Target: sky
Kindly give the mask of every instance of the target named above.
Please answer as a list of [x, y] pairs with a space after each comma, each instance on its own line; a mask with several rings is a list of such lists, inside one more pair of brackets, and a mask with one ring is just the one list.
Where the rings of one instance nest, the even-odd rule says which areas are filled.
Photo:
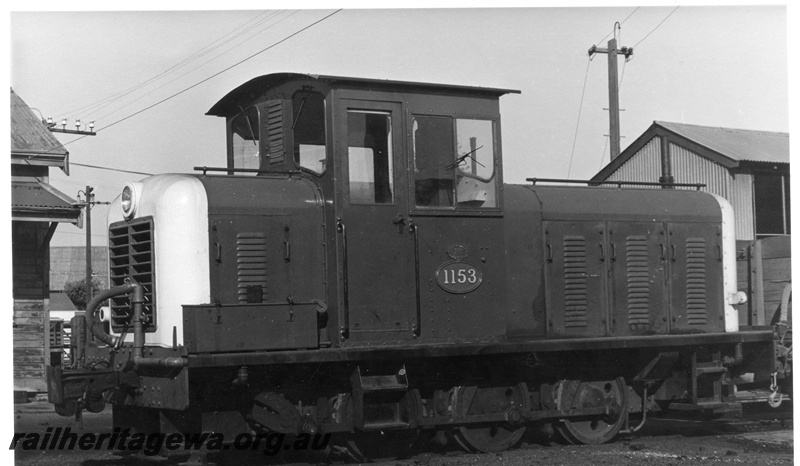
[[[272, 72], [294, 72], [517, 89], [522, 92], [500, 98], [505, 182], [524, 183], [527, 177], [588, 179], [609, 161], [608, 130], [608, 56], [588, 56], [590, 46], [606, 47], [609, 39], [616, 37], [620, 46], [635, 48], [631, 60], [619, 59], [622, 150], [657, 120], [711, 126], [789, 132], [787, 16], [786, 6], [751, 5], [701, 6], [671, 4], [667, 6], [544, 7], [384, 9], [338, 9], [189, 11], [26, 11], [25, 5], [10, 12], [10, 85], [19, 96], [43, 118], [66, 119], [70, 129], [79, 118], [84, 127], [94, 120], [96, 137], [55, 134], [70, 152], [70, 176], [51, 168], [51, 185], [76, 199], [88, 184], [95, 188], [96, 201], [110, 202], [127, 182], [144, 177], [141, 173], [191, 172], [195, 166], [225, 166], [224, 120], [204, 113], [228, 91], [254, 77]], [[66, 223], [58, 227], [51, 246], [85, 245], [85, 231]], [[93, 244], [105, 244], [106, 205], [93, 208]], [[107, 171], [82, 165], [114, 168]]]

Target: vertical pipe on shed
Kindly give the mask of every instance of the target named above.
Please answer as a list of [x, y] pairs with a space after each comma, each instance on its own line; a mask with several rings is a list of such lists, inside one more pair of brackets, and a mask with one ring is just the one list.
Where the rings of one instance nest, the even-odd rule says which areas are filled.
[[[666, 136], [659, 136], [661, 151], [661, 167], [662, 175], [659, 179], [659, 183], [674, 183], [674, 178], [672, 174], [669, 141]], [[668, 186], [664, 186], [664, 188], [672, 188]]]

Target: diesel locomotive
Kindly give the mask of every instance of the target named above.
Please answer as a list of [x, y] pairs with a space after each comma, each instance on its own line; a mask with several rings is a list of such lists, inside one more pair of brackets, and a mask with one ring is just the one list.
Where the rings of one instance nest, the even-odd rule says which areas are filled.
[[[100, 293], [73, 322], [69, 357], [54, 358], [48, 367], [49, 400], [62, 416], [99, 411], [110, 403], [115, 426], [146, 432], [201, 432], [236, 433], [331, 434], [361, 459], [385, 453], [383, 449], [410, 443], [423, 431], [472, 451], [495, 452], [514, 447], [528, 428], [545, 428], [573, 443], [601, 444], [657, 415], [717, 417], [739, 413], [745, 401], [789, 396], [787, 351], [770, 328], [740, 326], [732, 207], [723, 199], [699, 190], [527, 184], [503, 184], [499, 99], [516, 90], [285, 73], [260, 76], [229, 92], [207, 114], [226, 118], [227, 166], [198, 168], [195, 174], [163, 174], [128, 183], [108, 211], [110, 290]], [[99, 306], [108, 301], [108, 315], [100, 317]]]

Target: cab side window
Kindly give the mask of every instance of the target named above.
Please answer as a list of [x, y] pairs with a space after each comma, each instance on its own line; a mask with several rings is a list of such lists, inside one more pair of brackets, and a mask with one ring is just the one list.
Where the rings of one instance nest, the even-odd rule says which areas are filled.
[[453, 134], [452, 119], [445, 117], [418, 117], [414, 118], [412, 129], [413, 139], [414, 164], [415, 197], [417, 206], [432, 207], [450, 207], [454, 206], [453, 179], [452, 172], [447, 169], [448, 165], [453, 162]]
[[355, 204], [394, 204], [394, 183], [391, 124], [391, 115], [385, 112], [358, 110], [349, 110], [347, 114], [348, 136], [348, 166], [350, 203]]
[[231, 121], [231, 157], [230, 162], [232, 168], [249, 169], [260, 169], [259, 123], [258, 112], [256, 108], [250, 107], [243, 111]]
[[294, 157], [295, 165], [306, 169], [318, 174], [324, 173], [326, 168], [325, 105], [324, 96], [320, 93], [303, 90], [294, 94], [292, 100], [293, 115], [292, 122], [292, 129], [294, 149]]
[[496, 153], [495, 146], [494, 124], [492, 120], [423, 116], [414, 116], [412, 123], [414, 186], [415, 206], [422, 208], [445, 208], [458, 209], [491, 208], [497, 207], [497, 188], [494, 173]]

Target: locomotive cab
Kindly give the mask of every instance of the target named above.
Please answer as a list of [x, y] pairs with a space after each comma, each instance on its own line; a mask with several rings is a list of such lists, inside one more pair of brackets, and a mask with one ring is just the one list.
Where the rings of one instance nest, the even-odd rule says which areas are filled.
[[[208, 112], [226, 118], [228, 131], [228, 173], [257, 176], [297, 176], [314, 182], [325, 201], [326, 268], [329, 277], [337, 277], [337, 283], [329, 281], [324, 299], [331, 322], [329, 338], [341, 345], [383, 344], [462, 340], [487, 341], [505, 337], [504, 283], [496, 278], [504, 273], [501, 146], [498, 98], [510, 90], [287, 74], [275, 74], [254, 79], [231, 92]], [[499, 310], [488, 316], [486, 309]], [[469, 292], [469, 305], [463, 306]]]

